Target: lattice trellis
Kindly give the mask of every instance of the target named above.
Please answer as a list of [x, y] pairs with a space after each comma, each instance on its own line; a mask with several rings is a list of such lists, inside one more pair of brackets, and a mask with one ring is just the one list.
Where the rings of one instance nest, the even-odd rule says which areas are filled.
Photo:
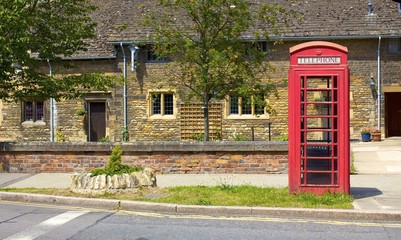
[[[202, 140], [204, 132], [204, 116], [202, 107], [202, 103], [185, 103], [180, 105], [180, 121], [181, 141], [185, 141]], [[222, 103], [209, 103], [209, 136], [210, 140], [222, 140]]]

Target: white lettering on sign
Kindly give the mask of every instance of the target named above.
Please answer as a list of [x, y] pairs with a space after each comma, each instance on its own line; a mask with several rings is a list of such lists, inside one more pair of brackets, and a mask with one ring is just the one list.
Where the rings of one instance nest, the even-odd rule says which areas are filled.
[[341, 62], [341, 61], [340, 57], [298, 57], [298, 64], [340, 64]]

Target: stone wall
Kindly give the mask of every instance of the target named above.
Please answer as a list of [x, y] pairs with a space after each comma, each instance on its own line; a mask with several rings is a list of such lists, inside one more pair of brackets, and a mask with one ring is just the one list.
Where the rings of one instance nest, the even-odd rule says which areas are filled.
[[[257, 173], [263, 174], [270, 173], [286, 173], [288, 166], [288, 149], [287, 142], [256, 142], [137, 142], [125, 143], [121, 145], [123, 152], [122, 163], [128, 165], [152, 168], [161, 173]], [[29, 173], [46, 172], [63, 172], [86, 171], [106, 165], [114, 144], [110, 143], [65, 143], [32, 142], [28, 143], [0, 143], [0, 162], [6, 170], [13, 172], [25, 172]]]
[[[176, 115], [172, 118], [150, 118], [149, 113], [149, 91], [162, 89], [175, 91], [175, 89], [170, 89], [167, 84], [169, 63], [145, 63], [145, 52], [141, 51], [139, 57], [139, 63], [136, 72], [128, 71], [128, 122], [130, 141], [180, 141], [180, 105], [182, 101], [176, 92]], [[350, 71], [350, 105], [351, 111], [350, 115], [351, 139], [360, 139], [360, 129], [364, 127], [375, 127], [377, 120], [377, 100], [369, 85], [371, 75], [377, 82], [377, 39], [364, 40], [363, 39], [333, 41], [349, 48], [348, 60]], [[235, 133], [245, 136], [247, 140], [251, 140], [253, 127], [255, 140], [269, 140], [269, 122], [271, 122], [271, 139], [287, 135], [288, 117], [287, 101], [288, 97], [287, 88], [287, 77], [289, 65], [289, 48], [302, 42], [288, 42], [281, 45], [275, 46], [270, 55], [270, 62], [273, 68], [272, 72], [267, 72], [263, 79], [271, 79], [277, 83], [278, 89], [278, 98], [271, 96], [268, 100], [275, 111], [267, 118], [231, 119], [226, 116], [222, 117], [222, 140], [232, 140]], [[21, 123], [21, 103], [0, 103], [0, 141], [46, 141], [50, 139], [49, 118], [49, 105], [47, 100], [46, 105], [45, 121], [33, 124]], [[75, 142], [87, 142], [87, 120], [75, 115], [75, 110], [84, 108], [84, 101], [78, 100], [71, 100], [57, 102], [57, 110], [58, 114], [56, 124], [66, 141]], [[101, 99], [106, 102], [107, 129], [106, 134], [112, 142], [122, 141], [123, 119], [123, 86], [114, 89], [110, 89], [109, 96]], [[67, 71], [54, 66], [55, 72], [59, 73], [102, 72], [108, 74], [122, 76], [123, 62], [121, 50], [117, 48], [118, 52], [115, 58], [104, 60], [81, 60], [72, 61], [77, 67]], [[383, 87], [401, 88], [401, 76], [398, 72], [401, 66], [401, 54], [390, 54], [386, 52], [386, 39], [382, 39], [382, 54], [381, 68]], [[383, 98], [381, 121], [385, 131], [385, 107]], [[48, 71], [47, 65], [43, 65], [42, 72]], [[222, 101], [224, 110], [226, 103]]]

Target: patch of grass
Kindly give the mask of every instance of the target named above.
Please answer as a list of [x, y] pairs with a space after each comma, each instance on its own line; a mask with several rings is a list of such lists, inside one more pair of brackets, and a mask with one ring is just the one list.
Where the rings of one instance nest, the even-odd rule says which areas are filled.
[[[143, 188], [125, 192], [108, 193], [98, 194], [96, 196], [89, 194], [80, 194], [74, 193], [66, 189], [34, 189], [30, 188], [20, 189], [0, 189], [0, 191], [16, 192], [35, 193], [68, 196], [105, 198], [112, 199], [131, 200], [155, 202], [194, 205], [227, 206], [249, 206], [272, 207], [286, 207], [313, 208], [348, 209], [352, 208], [352, 197], [344, 194], [334, 193], [327, 193], [322, 196], [317, 196], [313, 194], [303, 193], [294, 195], [289, 193], [287, 188], [267, 188], [245, 185], [242, 186], [222, 185], [213, 187], [201, 186], [184, 186], [168, 188]], [[161, 196], [157, 197], [147, 198], [147, 196]]]
[[351, 151], [351, 159], [350, 170], [350, 174], [352, 175], [356, 175], [358, 171], [355, 165], [354, 160], [355, 162], [354, 152]]
[[154, 202], [162, 202], [197, 205], [203, 205], [203, 203], [209, 203], [206, 205], [219, 206], [251, 206], [274, 207], [290, 207], [313, 208], [343, 208], [347, 209], [352, 208], [352, 197], [342, 194], [327, 193], [322, 196], [317, 196], [313, 194], [302, 193], [295, 195], [289, 193], [287, 188], [266, 188], [245, 185], [241, 186], [233, 186], [229, 187], [225, 186], [205, 187], [206, 186], [184, 187], [179, 187], [169, 188], [168, 190], [170, 194], [168, 196], [157, 199], [153, 199]]

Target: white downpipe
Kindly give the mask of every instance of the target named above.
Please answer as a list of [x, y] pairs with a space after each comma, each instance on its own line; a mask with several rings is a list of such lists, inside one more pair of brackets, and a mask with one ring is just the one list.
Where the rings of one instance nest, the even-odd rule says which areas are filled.
[[123, 128], [124, 126], [124, 131], [125, 131], [129, 130], [127, 128], [127, 76], [126, 55], [124, 50], [123, 43], [120, 43], [121, 48], [123, 55], [123, 74], [124, 78], [123, 95], [123, 107], [124, 117], [124, 121]]
[[131, 72], [134, 72], [136, 68], [135, 63], [138, 57], [138, 53], [139, 47], [132, 45], [131, 46], [130, 44], [129, 49], [131, 52]]
[[[54, 120], [54, 109], [55, 107], [54, 98], [50, 98], [50, 141], [53, 142], [54, 142], [54, 132], [55, 127]], [[52, 77], [52, 66], [49, 59], [47, 59], [47, 60], [49, 67], [49, 76]]]
[[379, 36], [378, 41], [378, 51], [377, 62], [378, 60], [377, 67], [378, 67], [377, 72], [377, 97], [377, 114], [378, 112], [377, 127], [379, 131], [381, 127], [381, 87], [381, 49], [380, 51], [381, 45], [381, 36]]

